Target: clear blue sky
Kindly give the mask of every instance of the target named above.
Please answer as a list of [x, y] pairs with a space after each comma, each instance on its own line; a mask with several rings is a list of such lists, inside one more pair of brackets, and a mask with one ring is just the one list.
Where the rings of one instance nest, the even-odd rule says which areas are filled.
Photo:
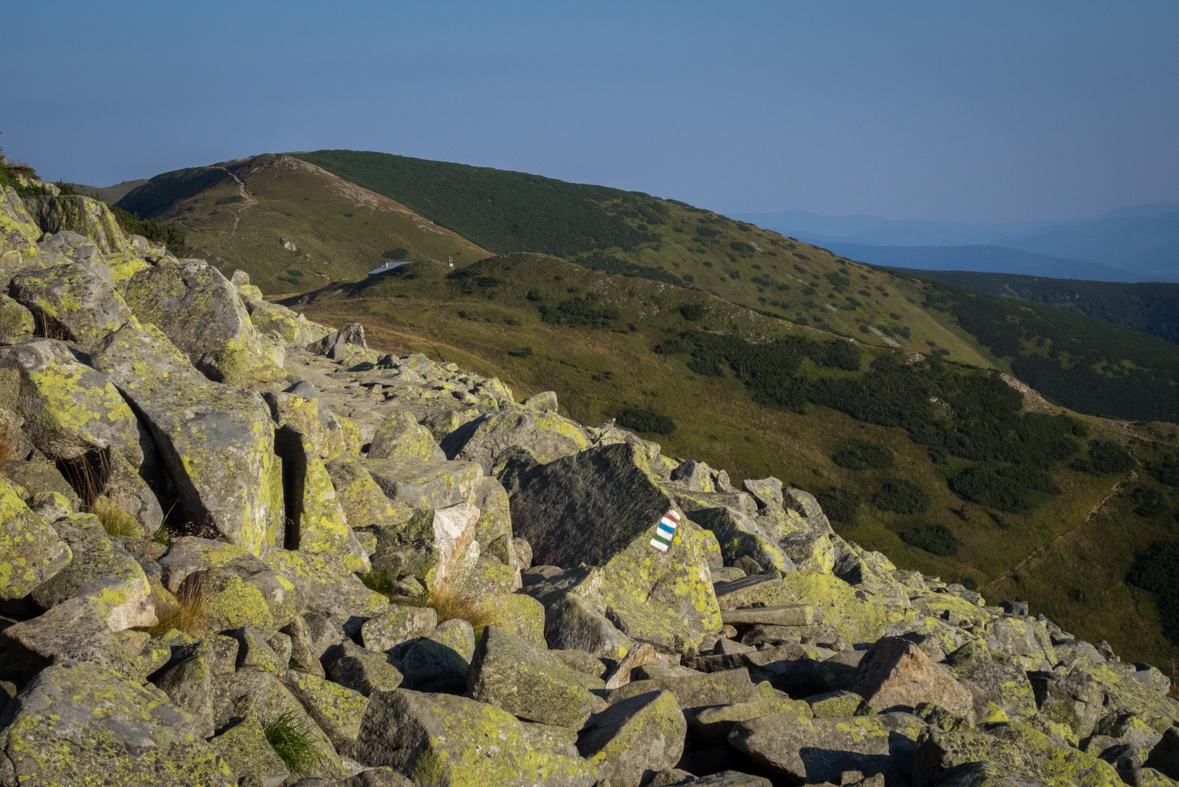
[[0, 63], [0, 144], [8, 156], [33, 164], [44, 177], [98, 185], [265, 152], [335, 148], [365, 149], [516, 170], [649, 192], [726, 212], [791, 210], [975, 221], [1079, 218], [1127, 205], [1179, 198], [1179, 1], [935, 2], [825, 0], [813, 2], [297, 2], [65, 2], [6, 3]]

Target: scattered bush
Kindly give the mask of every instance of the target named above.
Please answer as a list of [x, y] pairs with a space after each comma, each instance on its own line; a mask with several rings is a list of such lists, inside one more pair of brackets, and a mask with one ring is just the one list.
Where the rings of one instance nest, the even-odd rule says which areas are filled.
[[824, 513], [829, 519], [848, 524], [854, 524], [862, 499], [858, 494], [853, 491], [837, 487], [832, 487], [816, 494], [816, 498], [822, 508]]
[[562, 325], [573, 327], [588, 327], [607, 328], [621, 316], [619, 310], [609, 307], [599, 306], [594, 298], [588, 296], [561, 302], [556, 308], [541, 305], [542, 321], [549, 324]]
[[893, 452], [886, 447], [873, 444], [858, 444], [858, 445], [839, 451], [831, 456], [835, 464], [846, 469], [857, 471], [872, 469], [877, 470], [888, 469], [893, 467], [895, 460]]
[[240, 195], [234, 195], [228, 197], [222, 198], [215, 201], [214, 205], [223, 205], [240, 203], [244, 201], [244, 198]]
[[400, 261], [405, 260], [409, 253], [408, 250], [402, 247], [400, 247], [393, 249], [384, 251], [382, 255], [383, 258], [396, 261]]
[[873, 502], [878, 509], [903, 515], [912, 515], [928, 511], [931, 501], [927, 492], [915, 483], [904, 479], [899, 479], [886, 483], [875, 497]]
[[1099, 475], [1124, 473], [1133, 467], [1135, 463], [1133, 457], [1119, 444], [1109, 441], [1095, 441], [1090, 445], [1088, 457], [1076, 460], [1072, 465], [1075, 470]]
[[968, 501], [1007, 512], [1016, 512], [1031, 509], [1045, 502], [1051, 497], [1059, 494], [1060, 490], [1047, 472], [1028, 467], [1009, 466], [1000, 468], [986, 467], [969, 468], [948, 481], [950, 489]]
[[422, 748], [414, 761], [412, 770], [413, 776], [413, 783], [418, 787], [451, 787], [451, 782], [443, 760], [440, 756], [431, 751]]
[[495, 622], [492, 615], [481, 608], [473, 598], [459, 595], [444, 587], [430, 590], [421, 598], [412, 603], [416, 606], [424, 606], [434, 609], [439, 623], [454, 619], [466, 620], [477, 633], [487, 626]]
[[943, 524], [927, 524], [901, 533], [902, 540], [911, 545], [938, 556], [947, 557], [956, 554], [960, 546], [960, 542], [951, 530]]
[[681, 314], [685, 320], [694, 321], [700, 321], [705, 315], [705, 311], [703, 305], [699, 304], [688, 304], [680, 308]]
[[640, 409], [626, 409], [617, 417], [616, 422], [621, 427], [642, 433], [651, 433], [665, 436], [673, 433], [676, 429], [676, 424], [670, 417], [658, 414], [648, 410]]
[[1166, 509], [1165, 499], [1158, 491], [1142, 487], [1136, 487], [1131, 494], [1131, 498], [1135, 505], [1134, 512], [1138, 517], [1153, 518], [1163, 513]]
[[1174, 644], [1179, 644], [1179, 541], [1155, 541], [1143, 552], [1137, 555], [1135, 561], [1126, 577], [1127, 583], [1152, 593], [1164, 635]]
[[283, 761], [294, 776], [309, 778], [325, 757], [317, 746], [318, 742], [304, 719], [293, 711], [289, 711], [282, 714], [264, 728], [266, 740]]
[[187, 252], [186, 235], [184, 231], [173, 225], [166, 225], [153, 221], [141, 219], [137, 214], [131, 213], [116, 206], [110, 206], [111, 211], [120, 227], [124, 232], [131, 234], [138, 234], [155, 243], [163, 243], [169, 252], [179, 258], [185, 257]]
[[533, 351], [531, 347], [524, 347], [515, 350], [507, 351], [510, 356], [523, 358], [533, 356]]

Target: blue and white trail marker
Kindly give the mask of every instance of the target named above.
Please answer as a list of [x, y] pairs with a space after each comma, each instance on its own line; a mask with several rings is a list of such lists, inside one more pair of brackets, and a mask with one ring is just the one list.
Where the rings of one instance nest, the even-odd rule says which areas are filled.
[[670, 510], [661, 518], [656, 530], [655, 537], [651, 539], [650, 544], [662, 552], [666, 552], [673, 542], [676, 530], [680, 521], [679, 516], [674, 510]]

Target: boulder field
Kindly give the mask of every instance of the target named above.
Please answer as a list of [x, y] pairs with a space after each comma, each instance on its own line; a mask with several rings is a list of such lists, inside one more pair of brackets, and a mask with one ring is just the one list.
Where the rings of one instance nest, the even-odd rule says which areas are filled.
[[361, 325], [332, 329], [265, 300], [249, 279], [122, 234], [103, 204], [75, 195], [21, 199], [6, 189], [0, 196], [0, 785], [463, 787], [742, 787], [813, 784], [882, 786], [1173, 785], [1179, 777], [1179, 708], [1166, 675], [1150, 665], [1123, 663], [1104, 642], [1084, 643], [1015, 601], [992, 607], [976, 592], [907, 570], [836, 535], [813, 496], [773, 478], [736, 481], [698, 461], [675, 458], [612, 423], [586, 427], [560, 415], [553, 391], [518, 402], [506, 385], [418, 355], [401, 356], [368, 349]]

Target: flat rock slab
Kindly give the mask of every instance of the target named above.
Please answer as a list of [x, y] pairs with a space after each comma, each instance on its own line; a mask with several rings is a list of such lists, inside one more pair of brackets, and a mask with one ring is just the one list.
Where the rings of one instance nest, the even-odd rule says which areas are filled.
[[36, 787], [97, 784], [150, 785], [161, 787], [233, 787], [237, 780], [215, 750], [194, 733], [189, 718], [152, 692], [97, 665], [68, 662], [48, 667], [18, 696], [8, 710], [11, 723], [6, 727], [3, 746], [21, 784]]
[[730, 610], [722, 610], [721, 615], [723, 623], [738, 626], [762, 625], [779, 626], [795, 626], [802, 627], [811, 625], [814, 621], [813, 607], [803, 605], [788, 605], [786, 606], [760, 607]]

